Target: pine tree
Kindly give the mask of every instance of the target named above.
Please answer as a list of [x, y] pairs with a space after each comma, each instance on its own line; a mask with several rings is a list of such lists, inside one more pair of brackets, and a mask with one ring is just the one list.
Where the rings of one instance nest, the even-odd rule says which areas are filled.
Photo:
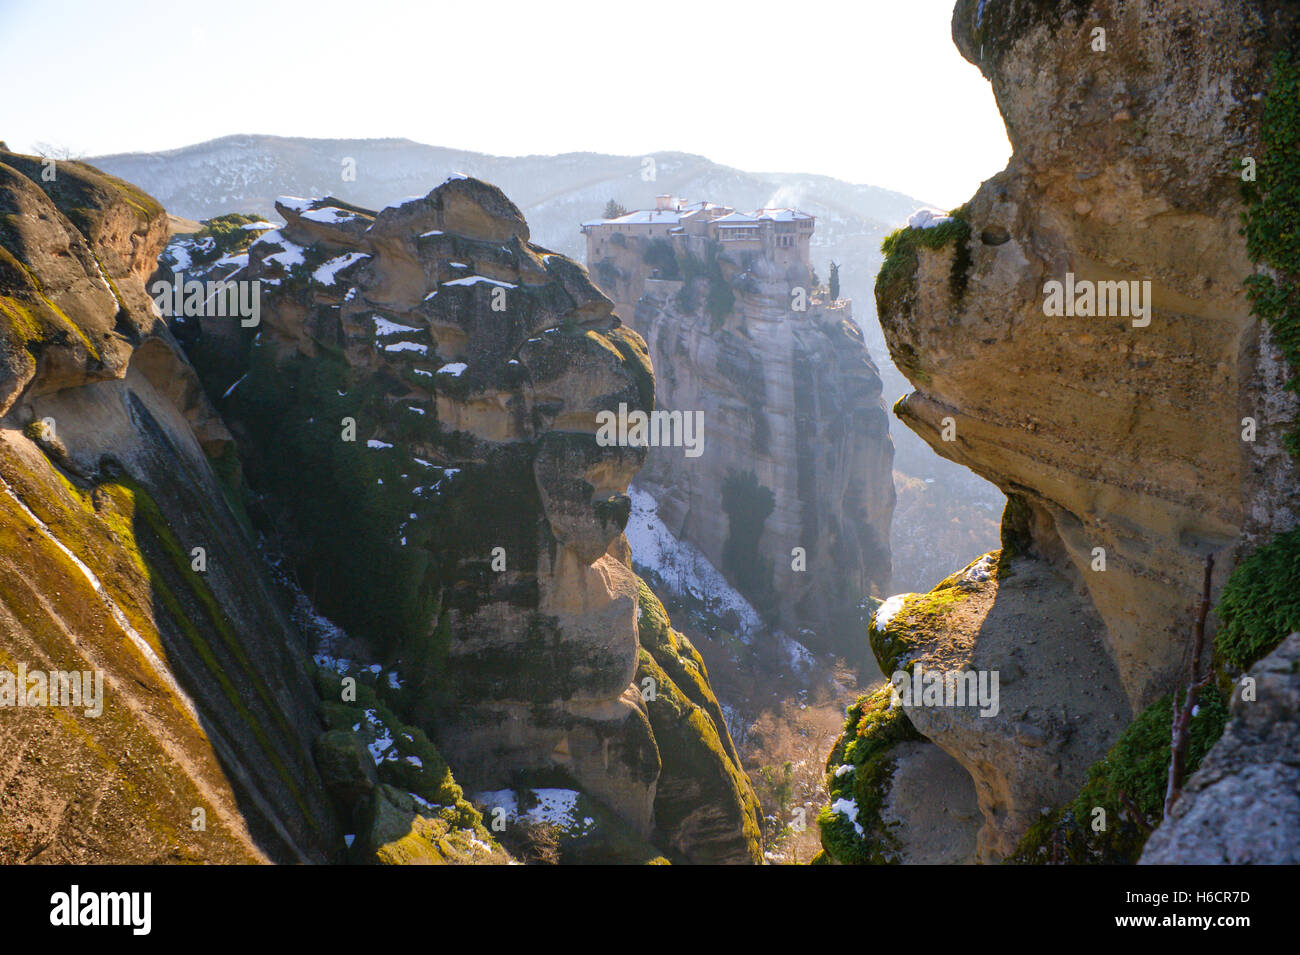
[[833, 261], [830, 263], [829, 286], [829, 294], [832, 301], [838, 301], [840, 294], [839, 265]]
[[611, 198], [607, 203], [604, 210], [603, 218], [608, 219], [618, 218], [627, 214], [629, 211], [615, 200]]

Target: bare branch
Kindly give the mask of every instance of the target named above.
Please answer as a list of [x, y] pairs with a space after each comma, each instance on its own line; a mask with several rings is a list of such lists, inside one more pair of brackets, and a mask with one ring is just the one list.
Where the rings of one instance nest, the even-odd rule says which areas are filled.
[[1171, 733], [1171, 757], [1163, 812], [1167, 818], [1180, 793], [1185, 772], [1186, 757], [1189, 740], [1189, 727], [1201, 689], [1208, 684], [1213, 670], [1201, 674], [1201, 661], [1204, 645], [1205, 628], [1209, 608], [1214, 562], [1213, 554], [1209, 554], [1206, 559], [1202, 593], [1193, 634], [1192, 654], [1189, 677], [1181, 706], [1176, 693], [1173, 699], [1173, 715]]

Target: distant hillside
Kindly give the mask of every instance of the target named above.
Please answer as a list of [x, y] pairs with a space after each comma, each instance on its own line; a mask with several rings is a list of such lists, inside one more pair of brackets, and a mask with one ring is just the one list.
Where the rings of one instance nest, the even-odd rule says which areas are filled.
[[[654, 153], [649, 157], [583, 153], [543, 156], [501, 157], [422, 144], [404, 139], [310, 139], [239, 134], [160, 153], [127, 153], [91, 158], [95, 166], [144, 188], [175, 215], [199, 220], [230, 212], [250, 212], [276, 219], [274, 201], [278, 195], [333, 196], [375, 209], [409, 196], [422, 195], [455, 171], [498, 184], [521, 208], [538, 243], [583, 262], [586, 248], [578, 227], [583, 220], [598, 217], [611, 197], [629, 209], [649, 207], [660, 193], [715, 200], [739, 208], [793, 205], [818, 217], [812, 252], [813, 263], [824, 280], [832, 259], [840, 263], [843, 294], [855, 301], [857, 314], [873, 354], [888, 359], [874, 315], [872, 284], [880, 263], [880, 240], [926, 202], [878, 187], [852, 184], [826, 176], [795, 173], [751, 173], [714, 163], [705, 157], [677, 152]], [[647, 179], [647, 158], [653, 160], [653, 179]], [[904, 388], [901, 375], [886, 383]]]
[[[454, 171], [493, 181], [514, 197], [533, 225], [535, 240], [561, 251], [582, 256], [577, 224], [598, 214], [611, 197], [630, 208], [644, 206], [657, 192], [711, 198], [737, 206], [796, 205], [818, 216], [820, 245], [827, 250], [852, 238], [874, 238], [877, 245], [884, 232], [906, 219], [923, 202], [899, 193], [817, 175], [743, 172], [685, 153], [654, 153], [654, 180], [643, 179], [645, 157], [582, 153], [547, 156], [500, 157], [421, 144], [403, 139], [306, 139], [257, 135], [226, 137], [165, 152], [107, 155], [90, 160], [101, 168], [148, 188], [174, 214], [199, 219], [235, 210], [274, 215], [273, 200], [286, 192], [307, 195], [333, 194], [362, 205], [380, 207], [399, 198], [423, 193]], [[344, 180], [344, 162], [355, 160], [355, 180]]]

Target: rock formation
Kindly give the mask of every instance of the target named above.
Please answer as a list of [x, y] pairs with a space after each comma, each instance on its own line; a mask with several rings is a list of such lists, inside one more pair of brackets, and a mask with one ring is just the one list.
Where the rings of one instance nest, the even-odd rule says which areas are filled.
[[[208, 461], [225, 461], [231, 440], [150, 301], [144, 285], [168, 236], [164, 210], [139, 190], [76, 162], [48, 163], [0, 150], [0, 703], [0, 862], [320, 862], [328, 859], [341, 834], [309, 752], [319, 726], [306, 651], [267, 581], [252, 539], [226, 501], [227, 484]], [[77, 671], [103, 686], [97, 707], [56, 705], [37, 684], [16, 678], [25, 672]], [[17, 706], [13, 692], [50, 705]]]
[[[284, 230], [240, 216], [211, 223], [158, 262], [168, 231], [162, 207], [138, 190], [79, 163], [60, 163], [50, 178], [41, 160], [0, 152], [0, 728], [10, 757], [0, 775], [0, 831], [5, 861], [501, 862], [509, 859], [459, 785], [546, 793], [559, 784], [580, 790], [584, 815], [566, 851], [596, 861], [760, 862], [756, 800], [737, 758], [700, 658], [629, 568], [626, 488], [645, 452], [595, 444], [594, 412], [619, 402], [649, 408], [655, 383], [643, 342], [621, 325], [578, 265], [532, 244], [520, 213], [497, 188], [465, 178], [377, 214], [332, 200], [283, 205]], [[15, 704], [16, 675], [59, 671], [102, 672], [102, 710]], [[159, 311], [167, 312], [195, 362], [189, 364]]]
[[[1185, 671], [1190, 629], [1206, 555], [1216, 556], [1220, 586], [1243, 553], [1297, 522], [1300, 483], [1282, 442], [1297, 406], [1282, 386], [1290, 373], [1268, 326], [1253, 314], [1244, 281], [1257, 270], [1241, 235], [1243, 158], [1259, 155], [1261, 105], [1275, 54], [1295, 19], [1294, 8], [1267, 0], [1233, 5], [1194, 1], [1171, 7], [1135, 0], [1055, 3], [960, 0], [952, 18], [955, 43], [991, 82], [1014, 149], [1009, 165], [953, 215], [903, 230], [886, 241], [887, 258], [877, 282], [878, 311], [893, 358], [916, 387], [894, 410], [941, 455], [966, 465], [1007, 492], [1002, 554], [989, 558], [990, 579], [969, 590], [946, 583], [873, 625], [873, 645], [887, 674], [895, 662], [944, 661], [1017, 673], [993, 719], [938, 709], [907, 709], [917, 728], [972, 772], [985, 820], [978, 854], [988, 862], [1006, 855], [1040, 808], [1058, 805], [1083, 783], [1085, 771], [1139, 712], [1168, 691]], [[1098, 307], [1055, 315], [1047, 298], [1053, 280], [1079, 289], [1111, 281], [1133, 296], [1125, 309], [1117, 286], [1098, 285]], [[1259, 428], [1252, 441], [1243, 434], [1247, 417]], [[893, 630], [906, 648], [889, 651]]]
[[234, 344], [202, 327], [191, 351], [240, 441], [250, 482], [260, 492], [299, 579], [326, 615], [378, 650], [402, 676], [405, 720], [426, 730], [460, 782], [473, 793], [565, 784], [608, 807], [636, 839], [651, 840], [675, 859], [718, 862], [759, 862], [756, 800], [735, 756], [698, 656], [669, 638], [646, 639], [646, 605], [622, 533], [630, 507], [625, 489], [644, 458], [644, 449], [597, 444], [596, 413], [614, 407], [650, 408], [656, 385], [643, 341], [622, 325], [580, 266], [529, 241], [528, 225], [500, 189], [455, 176], [427, 195], [374, 213], [334, 199], [280, 201], [285, 227], [264, 233], [231, 263], [264, 288], [260, 325]]
[[[676, 536], [697, 546], [774, 626], [786, 629], [814, 647], [846, 653], [861, 644], [861, 601], [887, 591], [890, 576], [889, 527], [894, 504], [893, 453], [879, 377], [845, 300], [833, 300], [815, 285], [807, 265], [778, 265], [763, 256], [717, 248], [682, 265], [682, 280], [649, 279], [636, 267], [645, 258], [632, 238], [627, 255], [620, 256], [618, 294], [638, 296], [631, 324], [645, 337], [656, 372], [656, 408], [698, 414], [704, 428], [700, 454], [692, 457], [681, 447], [653, 447], [636, 483], [655, 495], [659, 517]], [[772, 495], [770, 513], [753, 516], [753, 497]]]
[[[533, 241], [582, 261], [584, 241], [573, 225], [600, 213], [611, 198], [631, 207], [647, 198], [647, 189], [683, 196], [707, 196], [725, 200], [740, 209], [792, 204], [818, 218], [813, 258], [824, 279], [831, 260], [838, 263], [843, 296], [853, 301], [854, 315], [882, 379], [888, 402], [905, 393], [906, 381], [889, 360], [875, 314], [870, 288], [881, 262], [880, 241], [918, 207], [919, 200], [866, 185], [852, 185], [820, 175], [746, 172], [683, 153], [655, 153], [655, 183], [646, 183], [646, 157], [591, 153], [497, 157], [391, 139], [304, 139], [263, 135], [235, 135], [163, 152], [97, 156], [93, 161], [101, 168], [146, 189], [174, 213], [202, 220], [235, 210], [275, 219], [274, 200], [279, 194], [320, 195], [338, 180], [340, 156], [355, 159], [358, 177], [346, 187], [349, 200], [371, 206], [416, 193], [456, 170], [496, 184], [525, 212]], [[895, 589], [929, 588], [972, 555], [997, 547], [997, 519], [1005, 499], [992, 486], [960, 466], [934, 456], [919, 437], [893, 421], [894, 469], [906, 475], [897, 481], [898, 501], [892, 522], [891, 561]], [[617, 314], [629, 324], [651, 268], [639, 258], [620, 258], [616, 272], [608, 272], [590, 254], [585, 261], [595, 281], [615, 302]]]

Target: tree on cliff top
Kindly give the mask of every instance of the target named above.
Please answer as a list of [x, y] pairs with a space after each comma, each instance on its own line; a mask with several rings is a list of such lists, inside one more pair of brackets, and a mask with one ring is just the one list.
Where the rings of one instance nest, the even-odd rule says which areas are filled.
[[612, 197], [607, 203], [604, 210], [603, 218], [608, 219], [612, 219], [621, 217], [627, 214], [628, 210], [615, 200]]
[[840, 296], [839, 265], [832, 260], [830, 264], [829, 281], [829, 294], [832, 301], [837, 301]]

